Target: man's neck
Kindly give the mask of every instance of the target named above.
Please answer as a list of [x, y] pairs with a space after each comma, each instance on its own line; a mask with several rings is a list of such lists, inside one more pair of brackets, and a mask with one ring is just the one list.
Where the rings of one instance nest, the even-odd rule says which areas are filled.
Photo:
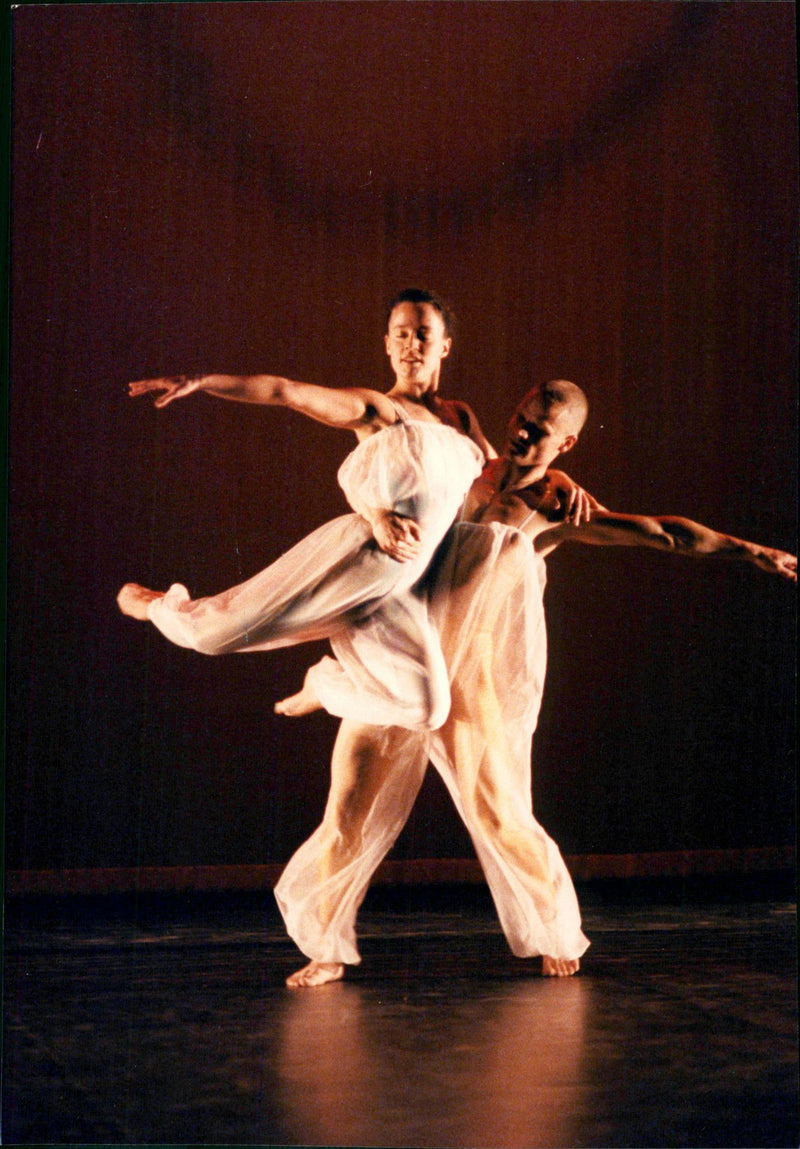
[[527, 488], [537, 482], [545, 476], [547, 469], [545, 465], [539, 465], [526, 468], [518, 466], [514, 460], [503, 456], [500, 461], [501, 465], [498, 471], [498, 489], [509, 493]]

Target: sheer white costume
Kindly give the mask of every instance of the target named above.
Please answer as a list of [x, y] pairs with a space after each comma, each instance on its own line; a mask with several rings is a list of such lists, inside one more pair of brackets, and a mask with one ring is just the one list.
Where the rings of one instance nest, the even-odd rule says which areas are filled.
[[[482, 451], [465, 435], [441, 423], [413, 420], [398, 406], [398, 422], [361, 441], [340, 467], [338, 479], [354, 512], [323, 525], [254, 577], [216, 596], [192, 600], [184, 586], [175, 583], [164, 596], [149, 603], [148, 617], [167, 638], [178, 645], [209, 654], [261, 651], [328, 637], [338, 658], [325, 660], [312, 671], [313, 686], [329, 713], [362, 719], [366, 711], [374, 722], [424, 729], [440, 726], [449, 710], [449, 688], [439, 643], [423, 598], [414, 589], [483, 465]], [[363, 516], [370, 509], [392, 510], [415, 519], [421, 530], [421, 549], [413, 561], [400, 563], [380, 551]]]
[[558, 848], [535, 819], [531, 807], [531, 746], [543, 690], [546, 665], [546, 637], [543, 598], [546, 565], [520, 530], [499, 524], [477, 525], [458, 523], [449, 534], [430, 572], [431, 615], [440, 634], [452, 692], [451, 712], [441, 729], [425, 733], [343, 722], [334, 752], [331, 790], [322, 825], [291, 859], [274, 891], [289, 933], [303, 952], [316, 961], [358, 963], [354, 921], [372, 874], [396, 839], [409, 814], [430, 759], [441, 774], [470, 833], [511, 949], [518, 956], [546, 955], [567, 959], [579, 958], [587, 948], [574, 887]]

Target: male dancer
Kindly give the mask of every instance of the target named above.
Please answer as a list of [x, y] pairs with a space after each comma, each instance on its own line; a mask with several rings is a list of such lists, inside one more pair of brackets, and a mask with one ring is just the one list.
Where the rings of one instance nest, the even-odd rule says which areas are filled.
[[[290, 935], [312, 961], [288, 979], [289, 987], [317, 986], [343, 977], [345, 965], [360, 960], [355, 942], [355, 918], [371, 877], [406, 822], [430, 758], [440, 772], [471, 835], [512, 951], [519, 956], [541, 955], [544, 975], [568, 976], [576, 972], [588, 942], [582, 933], [576, 896], [559, 851], [531, 812], [531, 744], [544, 682], [546, 647], [543, 607], [544, 557], [563, 541], [650, 547], [688, 555], [726, 557], [746, 561], [796, 582], [795, 556], [723, 535], [686, 519], [613, 514], [601, 508], [577, 525], [564, 520], [545, 473], [556, 458], [574, 445], [587, 413], [586, 397], [573, 383], [558, 381], [532, 389], [513, 414], [503, 457], [489, 462], [470, 492], [466, 521], [452, 529], [432, 576], [431, 609], [438, 627], [451, 681], [452, 709], [442, 729], [425, 733], [342, 722], [333, 753], [331, 789], [322, 825], [291, 859], [275, 890]], [[283, 708], [289, 714], [317, 708], [313, 692], [306, 687]]]

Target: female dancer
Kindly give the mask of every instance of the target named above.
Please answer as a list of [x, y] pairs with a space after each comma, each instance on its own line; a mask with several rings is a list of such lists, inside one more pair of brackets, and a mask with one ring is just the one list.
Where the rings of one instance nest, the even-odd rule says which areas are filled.
[[385, 345], [396, 379], [388, 394], [364, 388], [333, 389], [267, 375], [157, 378], [130, 384], [131, 396], [154, 393], [159, 407], [200, 390], [227, 399], [289, 407], [325, 424], [354, 431], [359, 443], [339, 470], [339, 481], [354, 512], [323, 525], [255, 577], [218, 595], [193, 601], [185, 587], [176, 583], [164, 594], [129, 582], [118, 594], [119, 609], [134, 618], [151, 621], [173, 643], [209, 654], [263, 650], [329, 637], [337, 658], [317, 665], [306, 687], [331, 714], [418, 729], [438, 728], [450, 709], [447, 672], [425, 604], [413, 591], [486, 459], [496, 457], [468, 405], [438, 397], [441, 366], [452, 344], [446, 307], [432, 294], [411, 288], [394, 299], [389, 311]]

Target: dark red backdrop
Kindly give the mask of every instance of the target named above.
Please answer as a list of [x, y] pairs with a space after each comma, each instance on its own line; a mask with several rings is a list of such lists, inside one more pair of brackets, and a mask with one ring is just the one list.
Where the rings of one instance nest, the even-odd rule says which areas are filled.
[[[177, 649], [116, 613], [114, 594], [128, 578], [162, 587], [178, 577], [201, 595], [251, 574], [317, 524], [345, 508], [334, 477], [350, 439], [287, 414], [195, 399], [161, 412], [124, 396], [127, 379], [188, 369], [267, 370], [335, 385], [388, 383], [381, 341], [384, 302], [406, 283], [428, 283], [452, 298], [461, 321], [444, 388], [471, 401], [497, 444], [512, 405], [532, 380], [566, 375], [586, 386], [592, 421], [568, 465], [577, 478], [614, 509], [683, 513], [735, 534], [795, 549], [797, 148], [793, 5], [785, 4], [356, 3], [33, 6], [14, 10], [13, 194], [7, 863], [11, 868], [281, 862], [320, 819], [335, 723], [324, 715], [293, 724], [270, 713], [320, 649], [212, 661]], [[787, 844], [793, 835], [794, 591], [752, 569], [638, 553], [564, 549], [549, 564], [550, 678], [535, 753], [536, 811], [567, 853]], [[399, 850], [420, 856], [468, 854], [469, 846], [434, 780]]]

